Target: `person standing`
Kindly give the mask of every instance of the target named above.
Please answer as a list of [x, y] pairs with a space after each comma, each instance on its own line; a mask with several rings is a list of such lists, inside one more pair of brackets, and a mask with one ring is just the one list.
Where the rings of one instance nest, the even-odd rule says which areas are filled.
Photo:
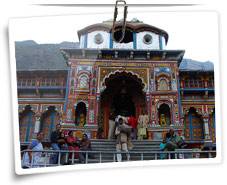
[[109, 126], [108, 135], [108, 139], [114, 139], [114, 135], [115, 123], [113, 114], [111, 113], [109, 117]]
[[137, 127], [138, 131], [137, 136], [139, 140], [142, 140], [147, 137], [147, 129], [149, 121], [149, 118], [147, 114], [142, 113], [139, 117], [138, 119], [138, 123]]
[[[128, 152], [128, 145], [127, 147], [128, 139], [128, 133], [130, 132], [129, 128], [124, 124], [126, 123], [124, 123], [122, 118], [119, 118], [118, 122], [118, 126], [116, 127], [115, 134], [117, 136], [116, 145], [116, 151], [119, 152], [123, 151], [124, 152]], [[120, 162], [122, 161], [122, 157], [121, 153], [117, 153], [117, 161]], [[128, 153], [127, 156], [128, 161], [130, 157]]]
[[128, 119], [128, 123], [132, 128], [132, 132], [131, 137], [132, 139], [136, 139], [137, 133], [137, 121], [135, 117], [131, 115]]
[[[43, 147], [42, 141], [44, 137], [44, 136], [43, 132], [38, 132], [37, 135], [36, 139], [32, 141], [28, 147], [28, 149], [29, 151], [24, 153], [22, 161], [22, 168], [23, 168], [40, 167], [42, 165], [41, 160], [42, 153]], [[33, 152], [34, 151], [36, 152]], [[39, 151], [41, 152], [38, 152]]]
[[[61, 137], [61, 125], [59, 124], [56, 125], [56, 130], [51, 133], [50, 142], [51, 140], [51, 146], [53, 150], [60, 150], [60, 145], [62, 140]], [[50, 163], [53, 164], [57, 164], [58, 162], [58, 153], [54, 153], [51, 157], [50, 159]]]

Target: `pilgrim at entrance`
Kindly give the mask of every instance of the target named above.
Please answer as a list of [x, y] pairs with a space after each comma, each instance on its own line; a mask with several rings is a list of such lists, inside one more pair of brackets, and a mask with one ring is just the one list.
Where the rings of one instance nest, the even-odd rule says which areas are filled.
[[141, 113], [141, 112], [145, 105], [145, 94], [143, 91], [144, 83], [143, 85], [142, 80], [137, 77], [137, 76], [130, 73], [124, 72], [118, 72], [109, 76], [109, 78], [105, 80], [106, 89], [104, 91], [101, 95], [101, 114], [103, 115], [100, 115], [102, 121], [99, 123], [99, 127], [103, 127], [105, 137], [107, 137], [108, 133], [109, 118], [112, 113], [115, 117], [119, 115], [126, 117], [131, 117], [129, 116], [138, 117]]

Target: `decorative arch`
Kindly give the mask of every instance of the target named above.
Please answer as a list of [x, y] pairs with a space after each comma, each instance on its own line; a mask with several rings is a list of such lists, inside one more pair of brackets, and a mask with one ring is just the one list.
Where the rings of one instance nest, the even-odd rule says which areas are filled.
[[90, 83], [89, 75], [85, 73], [80, 73], [82, 74], [78, 75], [78, 81], [77, 88], [80, 89], [89, 89], [89, 81]]
[[143, 85], [143, 91], [146, 92], [147, 88], [147, 84], [144, 80], [143, 77], [142, 77], [138, 74], [132, 71], [128, 70], [121, 70], [117, 69], [117, 70], [111, 72], [106, 75], [105, 75], [100, 84], [100, 91], [103, 92], [106, 88], [106, 87], [105, 83], [106, 79], [111, 78], [111, 76], [115, 76], [119, 73], [120, 74], [125, 73], [132, 76], [133, 77], [138, 80], [142, 80], [141, 81]]
[[50, 140], [50, 136], [52, 131], [54, 130], [56, 125], [60, 123], [61, 119], [60, 115], [55, 106], [49, 106], [46, 111], [43, 112], [41, 116], [40, 123], [41, 123], [41, 127], [40, 129], [44, 134], [44, 139], [46, 140]]
[[194, 108], [197, 113], [202, 116], [203, 115], [202, 108], [203, 107], [197, 106], [191, 106], [183, 108], [184, 117], [185, 116], [187, 116], [189, 112], [190, 109], [193, 108]]
[[184, 122], [185, 128], [185, 138], [191, 140], [200, 140], [204, 139], [204, 130], [203, 125], [204, 125], [202, 117], [202, 114], [194, 107], [190, 107], [188, 110], [186, 115], [185, 116]]
[[157, 116], [159, 125], [164, 126], [169, 126], [171, 125], [173, 121], [173, 117], [171, 113], [172, 112], [172, 107], [173, 107], [171, 102], [165, 101], [161, 101], [156, 104], [157, 110]]
[[80, 126], [82, 127], [86, 124], [87, 120], [86, 118], [87, 118], [88, 103], [86, 101], [86, 103], [83, 101], [78, 101], [76, 105], [75, 106], [75, 124], [76, 126]]
[[35, 125], [35, 112], [32, 111], [32, 107], [30, 105], [26, 105], [23, 110], [24, 111], [19, 112], [19, 126], [20, 138], [20, 142], [29, 142], [33, 137]]
[[169, 78], [171, 78], [171, 76], [169, 72], [158, 72], [157, 74], [156, 72], [156, 77], [165, 76]]
[[172, 102], [168, 100], [161, 100], [156, 103], [156, 107], [157, 109], [163, 104], [167, 104], [170, 108], [171, 110], [173, 106], [172, 107]]
[[161, 73], [157, 75], [156, 80], [156, 87], [157, 85], [156, 89], [159, 91], [166, 91], [171, 90], [171, 78], [169, 74], [165, 73]]

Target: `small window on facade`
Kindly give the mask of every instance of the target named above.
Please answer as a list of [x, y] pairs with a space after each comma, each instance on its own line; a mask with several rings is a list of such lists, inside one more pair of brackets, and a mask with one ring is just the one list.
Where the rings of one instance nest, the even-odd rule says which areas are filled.
[[149, 34], [145, 34], [143, 38], [143, 42], [146, 44], [151, 44], [152, 42], [152, 36]]
[[32, 86], [35, 86], [36, 84], [36, 83], [35, 79], [32, 79]]
[[88, 88], [88, 78], [85, 76], [81, 76], [79, 83], [79, 88], [85, 89], [83, 88]]
[[168, 83], [165, 79], [161, 79], [159, 83], [159, 88], [157, 89], [162, 90], [169, 90]]
[[[133, 42], [133, 32], [131, 30], [127, 29], [126, 30], [124, 36], [124, 37], [121, 43], [128, 43]], [[114, 39], [115, 37], [116, 41], [119, 41], [121, 39], [122, 35], [122, 29], [120, 29], [111, 34], [114, 34]]]
[[22, 81], [22, 86], [26, 86], [26, 80], [24, 78]]
[[99, 33], [97, 34], [96, 34], [94, 38], [94, 42], [97, 44], [99, 44], [103, 43], [103, 36]]

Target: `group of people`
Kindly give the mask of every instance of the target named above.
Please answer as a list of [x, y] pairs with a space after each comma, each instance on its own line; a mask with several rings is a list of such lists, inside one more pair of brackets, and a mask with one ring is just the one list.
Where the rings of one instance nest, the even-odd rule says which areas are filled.
[[[78, 159], [80, 163], [85, 163], [86, 157], [86, 152], [77, 152], [80, 151], [90, 151], [92, 150], [91, 145], [91, 143], [87, 135], [88, 134], [83, 134], [83, 136], [81, 140], [80, 140], [73, 135], [73, 131], [70, 131], [66, 134], [62, 129], [60, 124], [56, 124], [56, 130], [54, 130], [51, 134], [50, 138], [51, 144], [51, 148], [57, 152], [53, 152], [53, 153], [50, 157], [50, 159], [49, 163], [54, 165], [59, 163], [63, 164], [67, 164], [70, 162], [66, 159], [72, 159], [72, 160], [77, 159]], [[28, 151], [23, 154], [22, 163], [22, 167], [25, 168], [35, 167], [39, 167], [43, 165], [41, 160], [42, 156], [42, 152], [44, 148], [43, 145], [42, 141], [44, 137], [44, 136], [43, 132], [38, 132], [35, 140], [32, 140], [31, 144], [28, 147]], [[67, 158], [67, 154], [68, 153], [62, 152], [60, 157], [59, 158], [59, 153], [56, 151], [61, 151], [59, 150], [65, 151], [63, 150], [74, 151], [74, 155], [74, 159], [71, 158], [73, 158], [73, 152], [70, 152]], [[88, 157], [93, 158], [92, 154], [88, 153]]]
[[132, 115], [128, 117], [123, 116], [119, 115], [115, 117], [114, 117], [112, 113], [109, 118], [109, 126], [108, 139], [114, 139], [116, 138], [115, 131], [118, 124], [120, 117], [122, 119], [124, 124], [125, 124], [131, 128], [130, 136], [128, 136], [132, 139], [137, 139], [142, 140], [146, 138], [147, 138], [147, 129], [149, 121], [149, 119], [148, 115], [144, 114], [141, 114], [137, 119], [133, 116]]
[[[91, 143], [87, 135], [88, 134], [83, 134], [83, 136], [81, 140], [80, 140], [73, 135], [73, 131], [71, 130], [66, 134], [63, 132], [60, 124], [59, 124], [57, 125], [56, 126], [56, 130], [51, 133], [51, 138], [50, 136], [51, 144], [51, 148], [54, 150], [64, 150], [75, 151], [74, 156], [74, 158], [79, 159], [80, 164], [81, 163], [85, 163], [86, 153], [84, 152], [77, 152], [80, 151], [90, 151], [92, 150], [91, 145]], [[58, 162], [58, 155], [56, 152], [55, 154], [51, 156], [50, 161], [51, 164], [57, 164]], [[66, 160], [66, 158], [65, 160], [66, 155], [62, 155], [61, 158], [61, 163], [65, 164]], [[70, 159], [72, 159], [72, 153], [70, 153], [69, 158]], [[89, 154], [90, 157], [93, 157], [91, 156], [93, 155]]]
[[108, 139], [116, 139], [116, 151], [120, 153], [117, 153], [117, 160], [118, 162], [122, 161], [122, 156], [121, 154], [122, 152], [126, 154], [127, 160], [129, 160], [130, 156], [128, 152], [128, 149], [132, 149], [133, 147], [132, 142], [131, 144], [131, 139], [136, 139], [142, 140], [147, 137], [147, 128], [149, 121], [149, 116], [145, 114], [141, 114], [138, 119], [138, 120], [133, 116], [126, 117], [119, 115], [115, 117], [111, 113], [109, 120], [109, 126]]
[[[177, 149], [185, 148], [186, 146], [184, 139], [180, 136], [176, 134], [175, 133], [173, 129], [171, 128], [166, 134], [164, 137], [163, 141], [160, 144], [160, 150], [163, 151], [175, 151]], [[160, 154], [160, 158], [162, 159], [166, 159], [168, 158], [167, 153], [162, 153], [164, 154]], [[174, 158], [174, 156], [175, 155], [171, 154], [171, 158]]]
[[[138, 119], [138, 123], [135, 118], [131, 116], [127, 118], [122, 116], [117, 116], [116, 118], [110, 117], [109, 128], [109, 132], [108, 139], [116, 139], [116, 145], [117, 157], [117, 161], [120, 162], [122, 161], [122, 154], [126, 154], [125, 155], [129, 161], [130, 157], [128, 150], [134, 148], [130, 140], [135, 138], [142, 139], [147, 136], [147, 125], [149, 120], [147, 115], [141, 115]], [[74, 159], [78, 159], [80, 163], [85, 163], [86, 157], [86, 152], [82, 151], [92, 151], [91, 143], [87, 135], [84, 133], [82, 139], [80, 140], [73, 135], [73, 131], [70, 131], [66, 134], [62, 129], [60, 124], [56, 124], [56, 129], [52, 132], [50, 137], [51, 145], [51, 149], [58, 151], [63, 150], [74, 151]], [[24, 153], [22, 161], [22, 167], [24, 168], [37, 167], [41, 166], [40, 161], [42, 156], [42, 152], [44, 148], [42, 142], [44, 136], [43, 132], [38, 132], [35, 140], [32, 140], [31, 144], [28, 147], [28, 151]], [[185, 147], [185, 143], [182, 137], [176, 135], [173, 129], [170, 129], [166, 134], [163, 140], [160, 145], [160, 151], [173, 151], [176, 149]], [[72, 153], [62, 152], [60, 157], [58, 152], [53, 152], [50, 158], [50, 164], [55, 164], [59, 163], [59, 158], [61, 164], [65, 164], [67, 158], [72, 159], [73, 158]], [[159, 155], [161, 159], [167, 159], [167, 153], [163, 153]], [[88, 158], [93, 158], [92, 154], [88, 152]], [[175, 158], [172, 154], [170, 158]], [[65, 157], [67, 153], [69, 156]]]

